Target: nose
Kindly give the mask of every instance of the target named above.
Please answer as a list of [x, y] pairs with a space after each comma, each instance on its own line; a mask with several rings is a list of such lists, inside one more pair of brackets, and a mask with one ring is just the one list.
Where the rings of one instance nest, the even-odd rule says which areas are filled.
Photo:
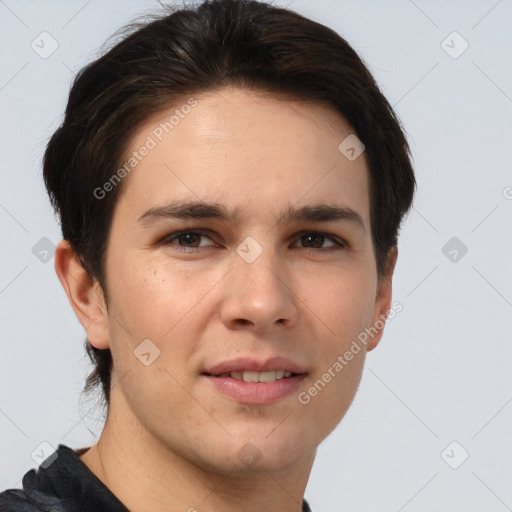
[[221, 318], [226, 327], [230, 329], [241, 329], [248, 328], [255, 332], [268, 333], [294, 325], [297, 321], [298, 315], [296, 304], [299, 299], [293, 291], [294, 286], [293, 277], [286, 269], [284, 262], [278, 260], [278, 255], [266, 248], [254, 261], [249, 262], [237, 254], [233, 266], [224, 283], [221, 311]]

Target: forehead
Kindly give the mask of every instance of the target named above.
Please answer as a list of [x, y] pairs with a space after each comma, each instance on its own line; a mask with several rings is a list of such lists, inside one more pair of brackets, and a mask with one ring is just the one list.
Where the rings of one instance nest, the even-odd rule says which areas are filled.
[[321, 104], [301, 102], [262, 92], [252, 92], [234, 88], [226, 88], [218, 91], [194, 95], [152, 117], [138, 130], [129, 145], [124, 160], [136, 158], [137, 162], [128, 174], [120, 200], [120, 209], [128, 205], [133, 217], [152, 207], [168, 203], [171, 199], [190, 200], [202, 200], [225, 204], [230, 210], [236, 210], [250, 218], [280, 215], [284, 205], [299, 205], [319, 201], [339, 204], [357, 210], [367, 225], [369, 220], [368, 171], [364, 153], [352, 162], [339, 149], [339, 145], [355, 131], [338, 113]]

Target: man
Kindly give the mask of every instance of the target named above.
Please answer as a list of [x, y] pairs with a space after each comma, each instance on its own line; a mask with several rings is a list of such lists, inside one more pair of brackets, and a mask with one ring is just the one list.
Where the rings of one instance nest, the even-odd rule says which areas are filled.
[[87, 349], [96, 367], [87, 384], [102, 386], [109, 416], [97, 444], [77, 451], [61, 444], [55, 458], [24, 477], [24, 490], [9, 490], [0, 495], [0, 510], [246, 511], [274, 510], [295, 512], [311, 510], [303, 497], [318, 446], [340, 422], [352, 402], [360, 380], [366, 351], [378, 345], [390, 307], [398, 228], [413, 198], [414, 178], [404, 135], [392, 110], [356, 53], [333, 31], [295, 13], [258, 2], [219, 0], [180, 10], [139, 28], [78, 75], [71, 92], [63, 124], [51, 139], [45, 155], [44, 178], [51, 200], [61, 219], [63, 238], [55, 254], [56, 272], [87, 335]]

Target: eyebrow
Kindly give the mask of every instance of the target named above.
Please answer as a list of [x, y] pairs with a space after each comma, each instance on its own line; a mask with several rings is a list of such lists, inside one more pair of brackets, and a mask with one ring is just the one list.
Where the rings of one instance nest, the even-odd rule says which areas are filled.
[[[142, 214], [138, 220], [144, 228], [162, 219], [215, 219], [226, 222], [237, 218], [238, 209], [232, 212], [228, 211], [224, 205], [217, 203], [212, 203], [201, 201], [175, 201], [165, 205], [152, 207]], [[333, 204], [320, 203], [303, 206], [299, 208], [288, 206], [275, 222], [280, 223], [309, 222], [332, 222], [345, 221], [357, 225], [366, 232], [364, 222], [361, 215], [351, 208]]]

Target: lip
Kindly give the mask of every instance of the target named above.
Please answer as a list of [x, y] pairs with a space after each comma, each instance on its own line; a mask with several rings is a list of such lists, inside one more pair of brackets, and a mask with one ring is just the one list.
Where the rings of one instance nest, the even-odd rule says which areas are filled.
[[241, 357], [231, 360], [222, 362], [206, 369], [203, 373], [213, 376], [228, 372], [241, 371], [253, 371], [260, 372], [282, 370], [297, 374], [303, 374], [307, 371], [299, 365], [288, 359], [283, 357], [278, 356], [276, 357], [272, 357], [265, 360], [258, 360], [251, 357]]
[[257, 405], [267, 405], [278, 401], [290, 395], [297, 393], [302, 382], [306, 377], [307, 373], [297, 375], [270, 382], [261, 382], [257, 383], [240, 381], [229, 377], [218, 377], [211, 375], [204, 375], [205, 378], [221, 393], [238, 403]]
[[[258, 405], [267, 405], [278, 401], [292, 394], [297, 393], [300, 386], [307, 374], [306, 370], [298, 364], [284, 357], [277, 356], [261, 360], [246, 356], [222, 362], [210, 367], [203, 372], [203, 376], [214, 386], [216, 390], [238, 403]], [[256, 372], [283, 370], [297, 375], [269, 382], [245, 382], [229, 377], [218, 377], [217, 375], [229, 372], [251, 371]]]

